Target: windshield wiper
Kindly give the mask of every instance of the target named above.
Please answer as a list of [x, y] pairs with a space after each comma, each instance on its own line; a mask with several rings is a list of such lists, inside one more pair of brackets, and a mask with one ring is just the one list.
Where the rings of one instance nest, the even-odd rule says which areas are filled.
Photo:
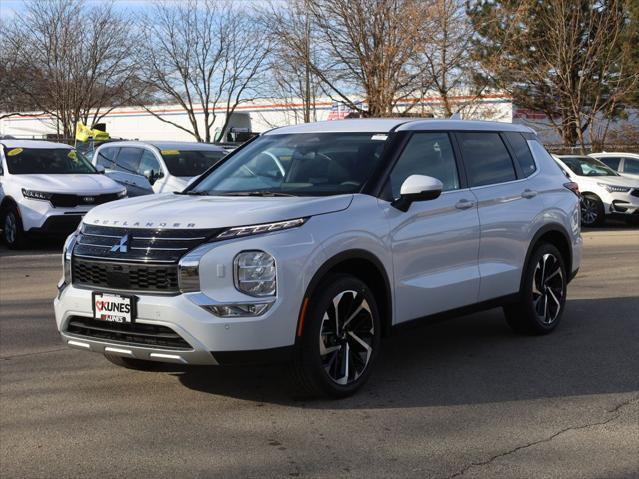
[[236, 192], [225, 192], [220, 194], [223, 196], [247, 196], [268, 197], [292, 197], [296, 195], [281, 192], [267, 191], [238, 191]]

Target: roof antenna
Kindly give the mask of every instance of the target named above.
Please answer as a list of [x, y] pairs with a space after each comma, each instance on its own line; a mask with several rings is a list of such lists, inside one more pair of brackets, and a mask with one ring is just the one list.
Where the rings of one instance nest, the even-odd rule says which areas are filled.
[[447, 119], [456, 120], [460, 120], [462, 119], [459, 111], [454, 113]]

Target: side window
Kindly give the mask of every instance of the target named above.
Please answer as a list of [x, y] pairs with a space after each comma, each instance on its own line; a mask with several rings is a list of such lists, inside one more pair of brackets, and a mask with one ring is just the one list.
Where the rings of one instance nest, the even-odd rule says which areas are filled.
[[155, 175], [161, 172], [160, 164], [154, 154], [150, 151], [145, 149], [142, 154], [138, 169], [138, 173], [142, 175], [148, 170], [152, 170]]
[[136, 174], [138, 173], [138, 165], [139, 167], [142, 151], [142, 149], [138, 148], [126, 147], [122, 147], [120, 151], [116, 161], [117, 161], [117, 169], [124, 172]]
[[498, 133], [482, 132], [463, 132], [458, 134], [459, 141], [467, 173], [470, 186], [478, 186], [494, 184], [515, 180], [516, 176], [514, 166], [507, 149]]
[[444, 184], [443, 191], [459, 189], [459, 179], [452, 146], [447, 133], [417, 133], [413, 134], [393, 169], [390, 175], [390, 185], [392, 198], [399, 198], [402, 183], [411, 175], [427, 175], [438, 179]]
[[508, 132], [504, 134], [509, 142], [515, 156], [515, 158], [524, 177], [527, 177], [536, 171], [536, 166], [527, 142], [521, 133], [513, 132]]
[[110, 148], [104, 148], [100, 149], [97, 153], [97, 157], [96, 161], [97, 165], [100, 165], [108, 169], [116, 169], [115, 159], [118, 149], [117, 147], [112, 147]]
[[[601, 158], [596, 158], [598, 159], [612, 169], [616, 171], [619, 169], [619, 164], [621, 160], [621, 158], [617, 157], [599, 157]], [[629, 160], [626, 160], [626, 165], [628, 164], [627, 161]]]
[[639, 160], [634, 158], [630, 158], [626, 157], [624, 163], [624, 172], [627, 173], [635, 174], [639, 174]]

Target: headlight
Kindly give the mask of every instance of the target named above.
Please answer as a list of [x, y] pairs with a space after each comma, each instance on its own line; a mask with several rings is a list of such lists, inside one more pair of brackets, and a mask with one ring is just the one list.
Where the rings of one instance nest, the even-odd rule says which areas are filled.
[[52, 197], [53, 193], [32, 190], [22, 189], [22, 193], [25, 198], [40, 200], [48, 201]]
[[608, 191], [610, 193], [625, 193], [629, 192], [631, 188], [629, 187], [622, 186], [618, 185], [613, 185], [602, 183], [596, 183], [601, 187], [602, 187]]
[[274, 296], [276, 292], [276, 268], [275, 259], [268, 253], [261, 251], [246, 251], [237, 255], [234, 260], [234, 280], [236, 288], [240, 291], [249, 295], [258, 297], [269, 296]]
[[215, 239], [226, 239], [257, 234], [283, 230], [301, 226], [306, 222], [307, 218], [299, 218], [297, 219], [289, 220], [271, 223], [253, 225], [229, 228], [215, 237]]

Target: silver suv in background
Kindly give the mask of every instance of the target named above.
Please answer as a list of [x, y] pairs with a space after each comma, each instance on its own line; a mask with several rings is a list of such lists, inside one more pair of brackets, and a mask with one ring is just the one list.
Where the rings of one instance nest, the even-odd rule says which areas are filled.
[[63, 340], [71, 347], [103, 354], [115, 365], [145, 369], [155, 361], [189, 364], [229, 364], [289, 360], [301, 390], [340, 398], [353, 393], [367, 381], [378, 358], [382, 338], [396, 327], [424, 318], [502, 306], [509, 325], [517, 332], [546, 335], [556, 328], [564, 313], [567, 285], [580, 268], [581, 241], [576, 184], [569, 182], [529, 127], [503, 123], [447, 120], [359, 119], [305, 124], [271, 130], [234, 151], [180, 193], [135, 198], [96, 208], [86, 217], [79, 231], [67, 239], [63, 255], [64, 270], [55, 304], [55, 317]]
[[105, 169], [107, 175], [127, 188], [129, 196], [138, 196], [153, 193], [159, 193], [183, 190], [193, 178], [197, 177], [224, 157], [228, 153], [221, 147], [211, 144], [188, 142], [136, 141], [118, 141], [103, 144], [97, 148], [92, 158], [92, 162], [96, 167]]

